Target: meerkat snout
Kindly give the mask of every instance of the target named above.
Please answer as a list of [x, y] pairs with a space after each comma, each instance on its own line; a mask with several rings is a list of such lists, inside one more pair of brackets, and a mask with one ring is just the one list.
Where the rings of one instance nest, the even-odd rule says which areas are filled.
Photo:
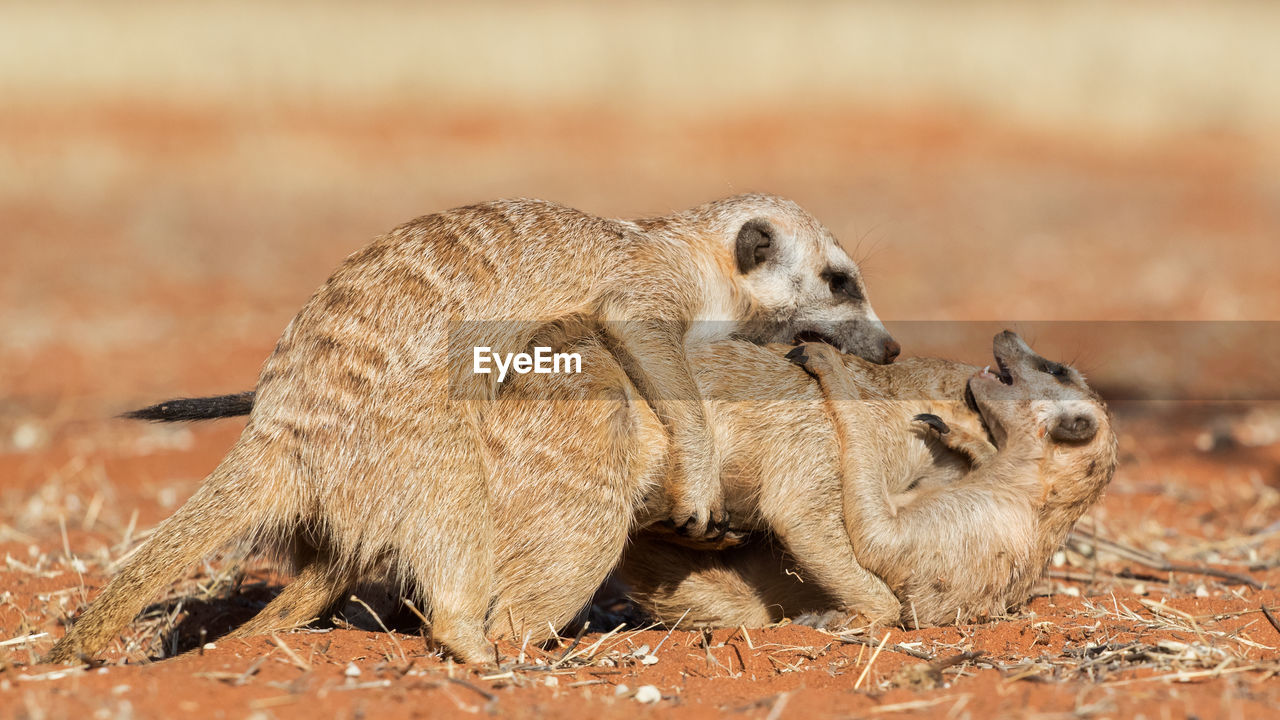
[[1057, 442], [1064, 443], [1079, 444], [1089, 442], [1097, 434], [1098, 422], [1090, 413], [1067, 411], [1059, 414], [1051, 420], [1048, 431], [1050, 438]]

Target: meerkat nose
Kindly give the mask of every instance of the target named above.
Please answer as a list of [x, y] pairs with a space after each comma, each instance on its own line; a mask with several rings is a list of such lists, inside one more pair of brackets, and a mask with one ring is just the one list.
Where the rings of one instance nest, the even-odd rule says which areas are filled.
[[891, 363], [900, 355], [901, 347], [899, 343], [892, 339], [887, 339], [884, 343], [885, 363]]

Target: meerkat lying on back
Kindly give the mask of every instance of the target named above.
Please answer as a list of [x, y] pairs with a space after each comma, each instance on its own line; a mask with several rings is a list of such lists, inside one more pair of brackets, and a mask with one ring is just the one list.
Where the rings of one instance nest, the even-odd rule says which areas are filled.
[[[807, 344], [793, 354], [817, 378], [830, 405], [841, 450], [844, 501], [824, 507], [822, 523], [839, 514], [860, 567], [883, 579], [902, 602], [902, 621], [923, 625], [963, 621], [1001, 614], [1023, 601], [1076, 520], [1100, 498], [1116, 467], [1116, 441], [1105, 406], [1075, 369], [1039, 357], [1014, 333], [998, 334], [993, 345], [999, 374], [951, 364], [934, 369], [953, 378], [949, 394], [929, 397], [918, 394], [911, 360], [882, 373], [825, 345]], [[719, 553], [680, 548], [643, 538], [622, 567], [642, 606], [669, 623], [688, 610], [692, 618], [713, 625], [761, 624], [839, 605], [820, 583], [802, 583], [784, 569], [802, 559], [773, 547], [745, 547]], [[938, 442], [956, 455], [929, 453]], [[964, 375], [963, 394], [955, 389], [955, 375]], [[969, 467], [957, 477], [955, 459]], [[975, 408], [982, 427], [972, 423]]]
[[564, 318], [588, 318], [604, 329], [609, 351], [655, 413], [670, 439], [663, 488], [672, 521], [696, 535], [724, 522], [716, 453], [697, 386], [688, 367], [686, 346], [734, 336], [754, 342], [789, 341], [798, 334], [821, 337], [877, 362], [890, 362], [899, 350], [869, 307], [856, 267], [819, 222], [792, 202], [768, 195], [743, 195], [665, 217], [633, 221], [604, 219], [546, 202], [527, 200], [493, 202], [426, 216], [401, 226], [348, 258], [292, 320], [261, 372], [248, 425], [235, 445], [194, 496], [159, 528], [45, 659], [61, 663], [97, 653], [162, 588], [202, 555], [234, 539], [248, 537], [291, 549], [300, 565], [325, 567], [325, 580], [302, 574], [299, 586], [344, 584], [386, 566], [429, 612], [432, 637], [463, 660], [488, 661], [494, 590], [494, 532], [503, 532], [490, 513], [492, 458], [484, 429], [498, 383], [496, 374], [479, 372], [472, 353], [508, 356], [525, 350], [539, 327]]

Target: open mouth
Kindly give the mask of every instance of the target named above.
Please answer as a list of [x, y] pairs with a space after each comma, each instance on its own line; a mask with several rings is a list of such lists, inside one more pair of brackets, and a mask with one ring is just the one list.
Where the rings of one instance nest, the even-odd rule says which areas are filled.
[[984, 368], [975, 377], [965, 384], [964, 399], [965, 405], [977, 415], [988, 440], [994, 446], [999, 447], [987, 417], [979, 406], [973, 390], [973, 380], [980, 378], [986, 380], [995, 380], [1006, 386], [1011, 386], [1015, 383], [1012, 373], [1007, 365], [999, 356], [994, 356], [996, 369], [994, 373], [990, 365]]
[[1010, 371], [1004, 362], [1000, 357], [996, 356], [995, 358], [999, 372], [998, 377], [1002, 383], [1009, 385], [1013, 385], [1013, 378]]
[[966, 383], [965, 387], [964, 398], [965, 405], [977, 415], [982, 429], [986, 436], [988, 441], [994, 446], [999, 447], [992, 432], [985, 415], [978, 405], [970, 383]]
[[996, 356], [995, 360], [998, 372], [992, 373], [990, 365], [986, 366], [978, 375], [988, 379], [995, 379], [1005, 385], [1013, 385], [1013, 378], [1012, 374], [1002, 359]]

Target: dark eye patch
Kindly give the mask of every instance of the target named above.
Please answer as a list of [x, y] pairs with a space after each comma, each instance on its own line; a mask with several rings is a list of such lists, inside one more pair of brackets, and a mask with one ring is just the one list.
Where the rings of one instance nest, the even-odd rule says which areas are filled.
[[1071, 382], [1070, 370], [1067, 366], [1051, 361], [1045, 361], [1041, 368], [1042, 371], [1049, 374], [1062, 383], [1067, 384]]
[[838, 270], [829, 269], [823, 272], [822, 277], [828, 284], [831, 292], [834, 296], [846, 298], [853, 301], [863, 301], [865, 297], [855, 278], [849, 274]]

